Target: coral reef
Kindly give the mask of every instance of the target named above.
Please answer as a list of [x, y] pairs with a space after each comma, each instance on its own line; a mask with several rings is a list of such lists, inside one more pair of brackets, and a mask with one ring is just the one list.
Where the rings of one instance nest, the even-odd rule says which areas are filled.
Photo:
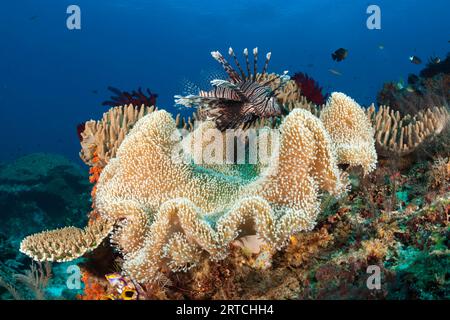
[[[95, 207], [102, 216], [112, 224], [119, 224], [111, 239], [124, 256], [123, 271], [142, 283], [150, 282], [160, 278], [167, 267], [175, 271], [191, 269], [205, 253], [213, 260], [221, 260], [227, 256], [229, 244], [239, 236], [256, 233], [273, 249], [281, 249], [292, 234], [301, 230], [309, 230], [314, 226], [319, 206], [318, 189], [325, 190], [333, 194], [339, 194], [346, 190], [342, 172], [337, 167], [336, 148], [344, 143], [344, 137], [358, 141], [369, 139], [358, 147], [370, 149], [369, 125], [366, 117], [360, 117], [365, 123], [351, 129], [352, 120], [341, 124], [342, 133], [334, 131], [333, 135], [342, 139], [337, 143], [333, 142], [320, 119], [303, 109], [296, 108], [285, 118], [278, 130], [281, 134], [279, 149], [273, 151], [271, 165], [264, 167], [259, 174], [235, 180], [226, 175], [200, 170], [197, 164], [173, 163], [173, 151], [180, 139], [177, 133], [175, 120], [164, 111], [152, 112], [138, 121], [118, 148], [116, 158], [110, 160], [102, 172], [96, 187]], [[76, 258], [84, 252], [72, 242], [70, 246], [76, 248], [76, 254], [55, 252], [44, 243], [52, 238], [54, 242], [65, 243], [67, 229], [79, 235], [82, 230], [71, 228], [37, 234], [25, 239], [22, 244], [23, 251], [38, 260], [52, 260]], [[365, 113], [351, 98], [345, 107], [348, 119]], [[335, 107], [339, 112], [343, 107], [336, 95], [329, 103], [327, 121], [331, 126]], [[362, 159], [352, 161], [352, 165], [362, 165], [371, 168], [375, 163], [368, 164]], [[106, 237], [107, 232], [97, 232], [96, 244]], [[341, 94], [342, 99], [349, 99]], [[30, 246], [31, 242], [39, 245]]]
[[[10, 163], [0, 166], [0, 208], [2, 212], [2, 224], [6, 233], [20, 237], [31, 231], [40, 229], [44, 226], [54, 227], [67, 223], [84, 224], [83, 218], [90, 207], [90, 200], [88, 176], [79, 166], [59, 155], [42, 153], [35, 153], [17, 159]], [[20, 222], [25, 218], [27, 222], [25, 226]], [[13, 242], [17, 245], [17, 239]]]
[[438, 63], [432, 61], [420, 72], [420, 76], [413, 74], [409, 74], [407, 85], [402, 82], [397, 83], [389, 82], [384, 84], [382, 89], [377, 96], [377, 101], [378, 105], [390, 106], [394, 111], [398, 111], [403, 114], [413, 114], [426, 110], [424, 109], [440, 106], [448, 106], [450, 99], [450, 54], [448, 54], [446, 59]]
[[[29, 273], [30, 258], [19, 252], [20, 243], [25, 236], [47, 228], [57, 228], [67, 224], [79, 226], [85, 225], [87, 220], [86, 214], [91, 208], [90, 187], [87, 173], [77, 165], [60, 155], [43, 153], [37, 153], [21, 157], [12, 162], [0, 165], [0, 206], [2, 213], [2, 223], [0, 227], [0, 276], [4, 285], [17, 293], [12, 296], [9, 291], [0, 288], [0, 299], [34, 299], [38, 298], [33, 289], [19, 280], [16, 275]], [[69, 291], [62, 293], [65, 285], [66, 271], [63, 264], [53, 267], [53, 276], [45, 289], [41, 286], [40, 298], [50, 299], [63, 297], [67, 299], [75, 297]], [[33, 265], [33, 274], [40, 270], [39, 265]]]
[[[227, 71], [230, 80], [213, 80], [215, 90], [178, 98], [187, 105], [201, 104], [200, 108], [188, 119], [161, 111], [141, 91], [127, 94], [115, 89], [114, 108], [105, 113], [101, 121], [89, 121], [79, 127], [82, 149], [80, 156], [90, 167], [92, 206], [79, 215], [75, 226], [33, 234], [23, 239], [19, 248], [25, 255], [39, 262], [69, 261], [81, 267], [84, 288], [78, 299], [408, 299], [450, 299], [448, 227], [450, 208], [448, 136], [449, 115], [444, 93], [435, 88], [448, 86], [445, 73], [432, 71], [437, 67], [428, 65], [429, 74], [422, 79], [411, 77], [414, 90], [403, 90], [401, 99], [395, 96], [394, 106], [364, 109], [354, 100], [342, 93], [332, 93], [326, 103], [320, 87], [308, 75], [298, 74], [291, 81], [284, 75], [266, 73], [271, 54], [267, 54], [262, 73], [257, 72], [258, 51], [253, 51], [253, 72], [248, 57], [248, 50], [244, 50], [246, 74], [230, 47], [229, 53], [238, 68], [234, 70], [218, 51], [211, 54]], [[0, 293], [9, 297], [49, 297], [51, 278], [44, 265], [36, 264], [26, 273], [22, 267], [29, 259], [22, 255], [14, 262], [17, 255], [6, 234], [0, 232], [0, 243], [4, 261], [0, 260]], [[223, 128], [258, 129], [256, 137], [267, 153], [267, 158], [250, 163], [252, 152], [248, 130], [236, 130], [231, 144]], [[384, 159], [400, 159], [432, 144], [438, 149], [401, 171], [395, 166], [387, 164]], [[21, 188], [33, 188], [53, 173], [51, 166], [29, 171]], [[368, 267], [378, 266], [382, 275], [381, 289], [370, 289], [367, 285]], [[229, 145], [236, 149], [235, 142], [243, 142], [245, 159], [243, 164], [234, 157], [229, 164], [226, 152]], [[16, 169], [0, 165], [0, 176], [20, 176], [29, 162], [21, 167], [20, 162]], [[130, 284], [130, 296], [125, 296], [116, 281]], [[1, 180], [5, 186], [20, 184], [16, 178]], [[84, 229], [79, 228], [89, 211], [89, 221]], [[402, 116], [398, 110], [415, 110], [411, 115]], [[224, 111], [231, 100], [234, 110]], [[425, 87], [428, 93], [422, 97], [419, 91]], [[226, 125], [217, 120], [225, 115]], [[58, 290], [54, 297], [67, 294]], [[13, 276], [20, 268], [22, 276]]]
[[449, 75], [450, 73], [450, 53], [448, 53], [445, 59], [441, 61], [438, 63], [436, 63], [432, 61], [429, 63], [427, 65], [424, 69], [420, 71], [420, 77], [427, 78], [432, 78], [437, 75], [440, 74], [445, 74]]
[[[384, 168], [377, 169], [370, 177], [370, 181], [361, 180], [346, 198], [337, 203], [332, 203], [324, 206], [316, 227], [311, 232], [294, 234], [285, 249], [271, 256], [270, 266], [263, 270], [253, 267], [252, 261], [257, 260], [260, 253], [256, 251], [244, 251], [241, 246], [231, 248], [230, 255], [223, 261], [204, 261], [184, 274], [170, 278], [169, 284], [153, 291], [162, 291], [169, 299], [448, 299], [450, 294], [449, 271], [448, 215], [450, 206], [448, 190], [422, 203], [424, 197], [429, 191], [428, 185], [419, 181], [423, 167], [417, 166], [406, 175], [398, 177]], [[369, 290], [366, 283], [369, 276], [367, 269], [369, 265], [379, 266], [382, 277], [381, 289]], [[378, 194], [383, 199], [391, 192], [400, 194], [409, 189], [407, 202], [400, 200], [397, 204], [380, 202], [376, 198], [371, 201], [371, 196]], [[396, 186], [378, 182], [384, 180], [386, 173], [398, 181]]]

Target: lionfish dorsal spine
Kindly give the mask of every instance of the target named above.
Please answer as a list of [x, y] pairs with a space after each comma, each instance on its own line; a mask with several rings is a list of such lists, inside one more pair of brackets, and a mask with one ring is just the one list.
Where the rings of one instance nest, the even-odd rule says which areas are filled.
[[248, 54], [248, 50], [246, 47], [243, 52], [244, 56], [245, 56], [246, 62], [247, 71], [248, 75], [247, 80], [250, 80], [251, 78], [251, 72], [249, 58]]
[[246, 77], [245, 73], [240, 64], [236, 56], [232, 47], [230, 47], [229, 50], [229, 54], [234, 60], [234, 61], [242, 76], [242, 79], [246, 79]]
[[253, 76], [253, 80], [256, 80], [257, 72], [258, 53], [258, 49], [257, 47], [253, 49], [254, 61], [254, 69]]
[[226, 60], [219, 51], [215, 51], [211, 52], [212, 57], [222, 65], [225, 71], [233, 82], [237, 82], [241, 81], [241, 79], [237, 72], [233, 69], [233, 68]]
[[266, 58], [265, 62], [261, 75], [264, 75], [267, 71], [268, 67], [271, 57], [271, 52], [269, 52], [266, 54]]

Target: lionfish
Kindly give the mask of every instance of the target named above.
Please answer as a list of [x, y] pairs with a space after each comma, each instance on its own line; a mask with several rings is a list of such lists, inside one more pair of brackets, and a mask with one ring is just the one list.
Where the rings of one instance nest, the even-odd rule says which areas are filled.
[[[283, 87], [290, 78], [287, 75], [288, 71], [284, 71], [282, 75], [279, 75], [261, 83], [257, 81], [258, 59], [258, 48], [253, 49], [253, 72], [252, 74], [249, 56], [248, 49], [244, 49], [244, 54], [246, 62], [247, 74], [242, 68], [231, 46], [228, 53], [233, 59], [239, 71], [239, 73], [229, 64], [219, 51], [215, 51], [211, 52], [212, 57], [221, 64], [228, 76], [229, 80], [216, 79], [211, 81], [211, 85], [215, 88], [210, 91], [200, 91], [199, 95], [175, 96], [175, 103], [181, 105], [188, 107], [197, 107], [202, 115], [203, 115], [209, 120], [213, 120], [219, 130], [224, 131], [227, 129], [235, 129], [242, 126], [244, 129], [250, 126], [258, 119], [278, 116], [282, 114], [284, 110], [282, 106], [277, 103], [277, 91]], [[266, 58], [261, 75], [258, 75], [259, 80], [267, 71], [268, 65], [271, 58], [271, 52], [266, 54]], [[274, 89], [267, 85], [279, 79], [281, 83]]]

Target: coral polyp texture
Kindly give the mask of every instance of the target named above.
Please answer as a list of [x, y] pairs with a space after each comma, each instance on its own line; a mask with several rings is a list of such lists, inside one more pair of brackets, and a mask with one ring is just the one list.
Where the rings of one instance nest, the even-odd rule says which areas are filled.
[[327, 104], [320, 114], [320, 118], [331, 137], [336, 147], [339, 163], [354, 166], [361, 166], [366, 174], [375, 169], [377, 161], [377, 154], [375, 150], [374, 131], [363, 109], [354, 100], [342, 93], [333, 93], [329, 99]]
[[444, 106], [431, 108], [421, 111], [414, 115], [407, 115], [403, 116], [398, 112], [386, 106], [379, 106], [378, 112], [373, 105], [368, 110], [367, 114], [373, 123], [375, 130], [376, 145], [379, 153], [385, 156], [390, 156], [394, 154], [398, 156], [405, 156], [415, 151], [420, 145], [443, 132], [449, 124], [450, 116], [447, 107]]
[[[319, 200], [318, 195], [319, 189], [337, 193], [344, 190], [330, 140], [320, 120], [307, 111], [298, 109], [292, 112], [280, 127], [281, 137], [280, 148], [276, 165], [267, 167], [260, 175], [237, 180], [217, 172], [203, 170], [194, 164], [174, 164], [173, 151], [178, 142], [175, 122], [167, 112], [159, 111], [146, 116], [137, 123], [120, 147], [117, 154], [104, 169], [97, 185], [96, 208], [105, 218], [115, 221], [125, 219], [123, 225], [113, 237], [119, 248], [133, 248], [123, 251], [125, 260], [123, 270], [140, 282], [149, 282], [158, 278], [158, 272], [168, 266], [173, 270], [184, 270], [196, 264], [202, 252], [214, 260], [226, 258], [228, 245], [239, 236], [256, 233], [276, 249], [282, 248], [289, 236], [295, 232], [312, 229], [318, 212]], [[148, 220], [142, 219], [145, 214], [149, 215]]]
[[[228, 257], [230, 244], [239, 237], [257, 235], [269, 250], [282, 250], [294, 233], [312, 230], [320, 210], [321, 195], [324, 191], [337, 196], [347, 191], [347, 175], [338, 168], [338, 162], [347, 160], [338, 155], [345, 143], [358, 142], [353, 150], [354, 154], [369, 154], [373, 147], [370, 124], [359, 105], [343, 94], [334, 94], [329, 101], [322, 120], [303, 108], [294, 108], [271, 133], [279, 136], [278, 146], [270, 150], [268, 163], [248, 165], [254, 169], [241, 171], [239, 176], [232, 170], [223, 170], [223, 166], [202, 165], [195, 162], [196, 150], [185, 146], [203, 142], [205, 131], [214, 130], [221, 134], [213, 122], [205, 122], [183, 139], [177, 127], [177, 121], [168, 112], [149, 109], [147, 116], [130, 107], [130, 121], [141, 115], [118, 147], [114, 158], [109, 159], [98, 180], [94, 202], [95, 209], [100, 215], [106, 226], [115, 226], [110, 240], [122, 255], [124, 260], [122, 267], [123, 272], [139, 282], [146, 283], [157, 281], [168, 271], [188, 270], [204, 259], [215, 261]], [[22, 243], [22, 251], [37, 260], [65, 261], [75, 258], [92, 249], [102, 241], [110, 231], [107, 227], [93, 230], [89, 227], [84, 231], [73, 228], [50, 231], [28, 237]], [[359, 165], [368, 170], [372, 168], [376, 159], [360, 157], [351, 165]], [[333, 119], [342, 122], [339, 128], [341, 132], [332, 130]], [[85, 236], [93, 233], [97, 236], [87, 241]], [[341, 113], [342, 120], [334, 119], [336, 113]]]

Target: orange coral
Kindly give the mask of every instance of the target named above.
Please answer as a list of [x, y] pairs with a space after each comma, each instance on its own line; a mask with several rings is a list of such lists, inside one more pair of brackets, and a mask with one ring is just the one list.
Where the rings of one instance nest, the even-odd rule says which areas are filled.
[[106, 299], [103, 297], [107, 296], [106, 287], [99, 283], [99, 280], [93, 275], [87, 271], [83, 271], [82, 278], [82, 280], [85, 286], [84, 293], [83, 295], [79, 295], [76, 297], [80, 300], [102, 300]]

